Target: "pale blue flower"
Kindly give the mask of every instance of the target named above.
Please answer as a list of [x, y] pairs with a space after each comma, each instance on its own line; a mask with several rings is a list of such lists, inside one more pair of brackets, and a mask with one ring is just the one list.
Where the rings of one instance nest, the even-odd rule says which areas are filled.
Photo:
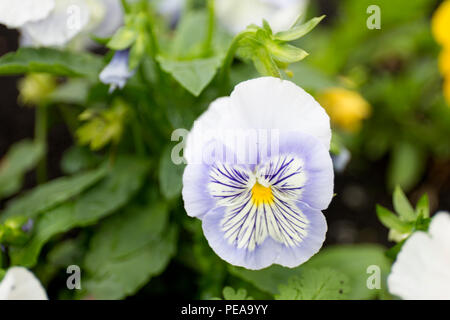
[[127, 81], [135, 72], [129, 70], [129, 49], [125, 50], [117, 51], [110, 62], [102, 71], [99, 76], [101, 81], [105, 84], [110, 85], [110, 92], [114, 91], [117, 87], [118, 88], [122, 89], [125, 85]]
[[305, 13], [309, 0], [219, 0], [215, 0], [216, 12], [218, 19], [231, 33], [236, 34], [243, 30], [250, 24], [262, 25], [263, 19], [267, 20], [269, 24], [274, 32], [283, 31], [287, 30], [295, 23], [299, 16]]
[[334, 168], [337, 173], [343, 173], [351, 159], [351, 155], [350, 151], [346, 148], [342, 147], [338, 155], [333, 155], [332, 158]]
[[183, 199], [188, 215], [201, 219], [204, 233], [211, 247], [223, 259], [232, 264], [250, 269], [262, 269], [274, 263], [289, 267], [295, 267], [305, 262], [321, 248], [327, 229], [326, 221], [321, 211], [327, 208], [333, 196], [333, 166], [329, 151], [331, 133], [329, 117], [321, 106], [305, 91], [291, 82], [269, 77], [264, 77], [240, 83], [229, 97], [221, 98], [212, 103], [207, 111], [197, 119], [187, 139], [184, 153], [187, 163], [183, 178]]

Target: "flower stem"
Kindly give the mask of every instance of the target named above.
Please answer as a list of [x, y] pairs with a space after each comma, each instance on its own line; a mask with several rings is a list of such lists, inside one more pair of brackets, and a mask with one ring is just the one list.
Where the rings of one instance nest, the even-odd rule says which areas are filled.
[[213, 38], [215, 30], [215, 0], [208, 0], [207, 7], [208, 5], [208, 18], [207, 35], [205, 39], [205, 41], [203, 45], [203, 52], [205, 56], [209, 56], [211, 54]]
[[[39, 144], [43, 145], [45, 150], [47, 150], [47, 137], [48, 115], [47, 105], [41, 105], [36, 107], [35, 112], [35, 141]], [[38, 184], [44, 183], [47, 179], [47, 156], [46, 151], [37, 166], [37, 180]]]
[[243, 31], [235, 36], [231, 43], [224, 60], [222, 67], [220, 76], [222, 80], [224, 83], [228, 81], [229, 77], [229, 72], [237, 50], [239, 47], [239, 43], [244, 37], [248, 35], [248, 31]]

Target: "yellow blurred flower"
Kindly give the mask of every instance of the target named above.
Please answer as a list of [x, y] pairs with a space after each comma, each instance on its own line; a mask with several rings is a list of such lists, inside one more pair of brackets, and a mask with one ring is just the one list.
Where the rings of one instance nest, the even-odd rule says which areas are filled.
[[330, 117], [331, 121], [338, 126], [346, 131], [355, 132], [360, 129], [362, 120], [368, 118], [371, 112], [371, 107], [369, 104], [358, 92], [341, 88], [329, 88], [320, 93], [317, 98], [318, 102], [324, 107]]
[[439, 68], [441, 72], [444, 76], [450, 77], [450, 47], [447, 47], [442, 50], [439, 56]]
[[432, 18], [431, 26], [433, 34], [437, 42], [444, 46], [450, 46], [450, 0], [445, 0], [439, 7], [435, 12]]
[[19, 81], [18, 85], [19, 93], [19, 103], [26, 105], [37, 105], [44, 101], [53, 92], [57, 85], [56, 79], [52, 76], [48, 74], [38, 73], [32, 73], [27, 75]]
[[447, 101], [448, 105], [450, 105], [450, 75], [449, 75], [445, 78], [443, 88], [444, 86], [444, 95]]

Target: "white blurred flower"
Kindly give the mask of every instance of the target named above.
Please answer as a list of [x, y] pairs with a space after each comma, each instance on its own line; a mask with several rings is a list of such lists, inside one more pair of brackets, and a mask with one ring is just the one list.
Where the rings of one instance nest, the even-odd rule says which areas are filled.
[[261, 26], [263, 19], [267, 20], [273, 31], [276, 32], [287, 30], [294, 24], [298, 17], [305, 12], [308, 4], [308, 0], [220, 0], [216, 0], [216, 14], [220, 22], [232, 33], [236, 34], [245, 29], [248, 25], [253, 24]]
[[335, 172], [339, 173], [343, 173], [351, 159], [351, 155], [350, 151], [346, 148], [342, 147], [339, 154], [335, 155], [332, 156], [332, 159]]
[[404, 244], [392, 268], [392, 271], [388, 278], [388, 286], [391, 293], [403, 299], [412, 300], [445, 300], [450, 299], [450, 214], [447, 212], [439, 212], [434, 216], [430, 225], [428, 233], [420, 231], [415, 232]]
[[0, 23], [12, 28], [19, 28], [22, 34], [21, 44], [29, 46], [65, 46], [76, 37], [81, 36], [85, 37], [83, 43], [87, 43], [88, 36], [91, 34], [98, 37], [107, 37], [111, 35], [120, 27], [123, 22], [123, 14], [120, 0], [22, 0], [18, 1], [0, 0]]
[[47, 17], [54, 8], [56, 0], [21, 0], [17, 1], [7, 0], [0, 0], [0, 23], [5, 25], [11, 28], [16, 28], [21, 27], [27, 23], [30, 22], [41, 20]]
[[11, 267], [7, 272], [4, 278], [0, 283], [0, 300], [48, 300], [48, 298], [45, 290], [42, 286], [40, 282], [35, 276], [34, 274], [25, 268], [21, 267]]
[[102, 71], [99, 76], [101, 81], [105, 84], [110, 84], [110, 92], [114, 91], [117, 87], [118, 88], [122, 89], [125, 85], [127, 81], [135, 72], [129, 70], [129, 50], [124, 50], [120, 51], [117, 51], [111, 61]]
[[157, 0], [156, 3], [156, 9], [158, 13], [165, 17], [169, 20], [171, 24], [175, 24], [178, 20], [186, 4], [186, 0]]

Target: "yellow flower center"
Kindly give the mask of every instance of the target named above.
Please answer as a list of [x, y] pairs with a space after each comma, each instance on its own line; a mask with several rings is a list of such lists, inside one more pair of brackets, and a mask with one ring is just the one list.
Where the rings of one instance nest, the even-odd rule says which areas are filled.
[[257, 182], [253, 185], [252, 192], [252, 200], [255, 205], [258, 206], [265, 203], [271, 205], [269, 204], [273, 204], [274, 200], [274, 197], [272, 191], [270, 187], [265, 187]]

